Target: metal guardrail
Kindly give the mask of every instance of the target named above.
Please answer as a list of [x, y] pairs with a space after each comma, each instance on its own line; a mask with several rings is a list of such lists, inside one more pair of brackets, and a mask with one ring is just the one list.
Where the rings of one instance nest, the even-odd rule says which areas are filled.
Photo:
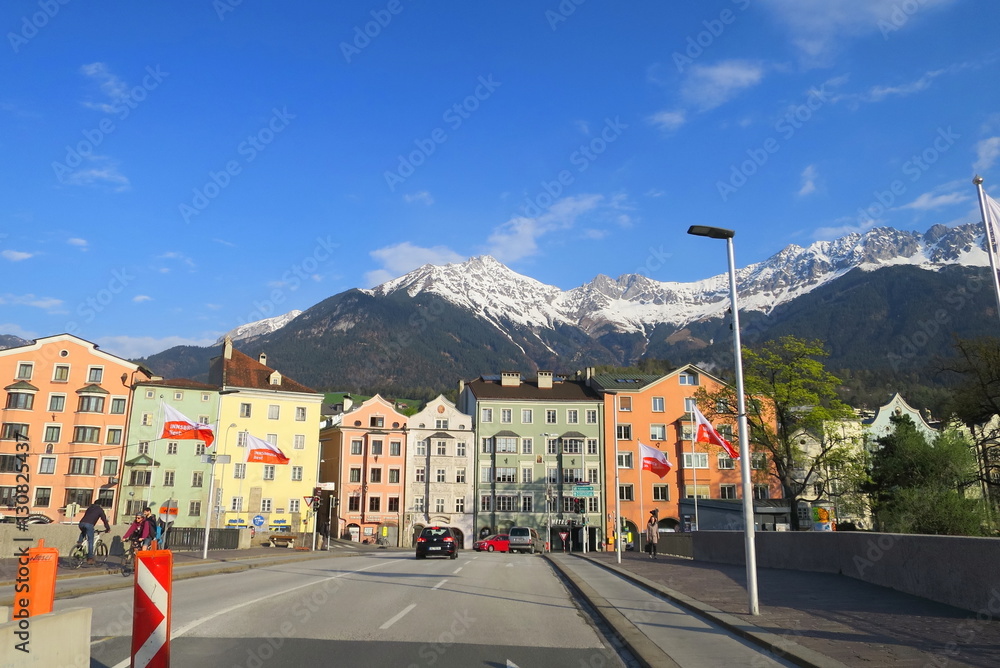
[[[204, 546], [204, 528], [182, 527], [178, 528], [171, 528], [166, 534], [165, 547], [175, 551], [190, 550], [202, 550]], [[222, 528], [210, 530], [208, 548], [210, 550], [235, 549], [239, 548], [240, 529], [235, 529]]]

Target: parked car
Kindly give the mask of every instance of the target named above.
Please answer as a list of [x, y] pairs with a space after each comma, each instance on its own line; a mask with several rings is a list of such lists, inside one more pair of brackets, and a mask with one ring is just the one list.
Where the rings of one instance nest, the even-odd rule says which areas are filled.
[[509, 552], [509, 538], [508, 534], [498, 534], [489, 536], [474, 543], [473, 549], [477, 551], [498, 552]]
[[527, 552], [531, 554], [538, 552], [544, 552], [545, 545], [537, 532], [534, 528], [526, 527], [514, 527], [509, 530], [509, 552]]
[[431, 526], [423, 529], [417, 539], [415, 555], [417, 559], [422, 559], [428, 556], [446, 556], [452, 559], [457, 558], [457, 541], [453, 529], [449, 527]]

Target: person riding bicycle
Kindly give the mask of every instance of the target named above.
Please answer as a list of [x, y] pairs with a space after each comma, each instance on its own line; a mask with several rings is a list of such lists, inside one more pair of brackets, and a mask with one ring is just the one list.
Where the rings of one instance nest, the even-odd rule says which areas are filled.
[[157, 518], [153, 515], [150, 506], [143, 507], [142, 515], [149, 527], [149, 532], [147, 537], [143, 541], [143, 549], [149, 550], [153, 540], [156, 539], [160, 547], [162, 547], [162, 537], [160, 534], [160, 528], [157, 521]]
[[80, 533], [78, 543], [81, 545], [86, 537], [88, 547], [86, 564], [94, 565], [94, 535], [96, 526], [98, 521], [102, 521], [105, 527], [106, 532], [110, 532], [110, 525], [104, 511], [103, 507], [95, 502], [88, 507], [79, 523]]
[[140, 543], [144, 548], [149, 538], [150, 525], [145, 519], [142, 514], [137, 514], [123, 537], [123, 541], [132, 540], [138, 549]]

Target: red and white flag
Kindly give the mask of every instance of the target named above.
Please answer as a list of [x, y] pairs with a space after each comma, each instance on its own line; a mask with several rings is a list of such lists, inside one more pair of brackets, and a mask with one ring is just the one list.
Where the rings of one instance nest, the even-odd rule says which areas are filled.
[[730, 458], [735, 459], [739, 459], [739, 452], [733, 447], [731, 443], [722, 437], [717, 430], [713, 427], [696, 406], [693, 406], [693, 413], [697, 427], [697, 432], [695, 441], [717, 445], [725, 449]]
[[648, 470], [662, 478], [669, 473], [672, 468], [671, 464], [663, 453], [655, 448], [646, 445], [639, 442], [641, 464], [641, 470]]
[[171, 406], [163, 403], [162, 407], [164, 412], [164, 424], [161, 438], [176, 439], [181, 440], [188, 439], [204, 441], [206, 447], [210, 447], [214, 441], [214, 435], [212, 426], [208, 424], [193, 422]]
[[277, 446], [272, 444], [265, 440], [260, 439], [246, 432], [245, 448], [248, 448], [246, 462], [251, 463], [280, 464], [288, 464], [290, 460], [283, 453]]

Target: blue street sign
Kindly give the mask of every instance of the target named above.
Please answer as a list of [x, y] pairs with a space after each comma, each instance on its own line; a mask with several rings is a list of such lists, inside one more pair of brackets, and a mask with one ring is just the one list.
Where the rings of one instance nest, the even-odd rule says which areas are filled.
[[252, 518], [252, 522], [254, 526], [258, 527], [263, 526], [265, 522], [265, 518], [261, 515], [257, 515]]

